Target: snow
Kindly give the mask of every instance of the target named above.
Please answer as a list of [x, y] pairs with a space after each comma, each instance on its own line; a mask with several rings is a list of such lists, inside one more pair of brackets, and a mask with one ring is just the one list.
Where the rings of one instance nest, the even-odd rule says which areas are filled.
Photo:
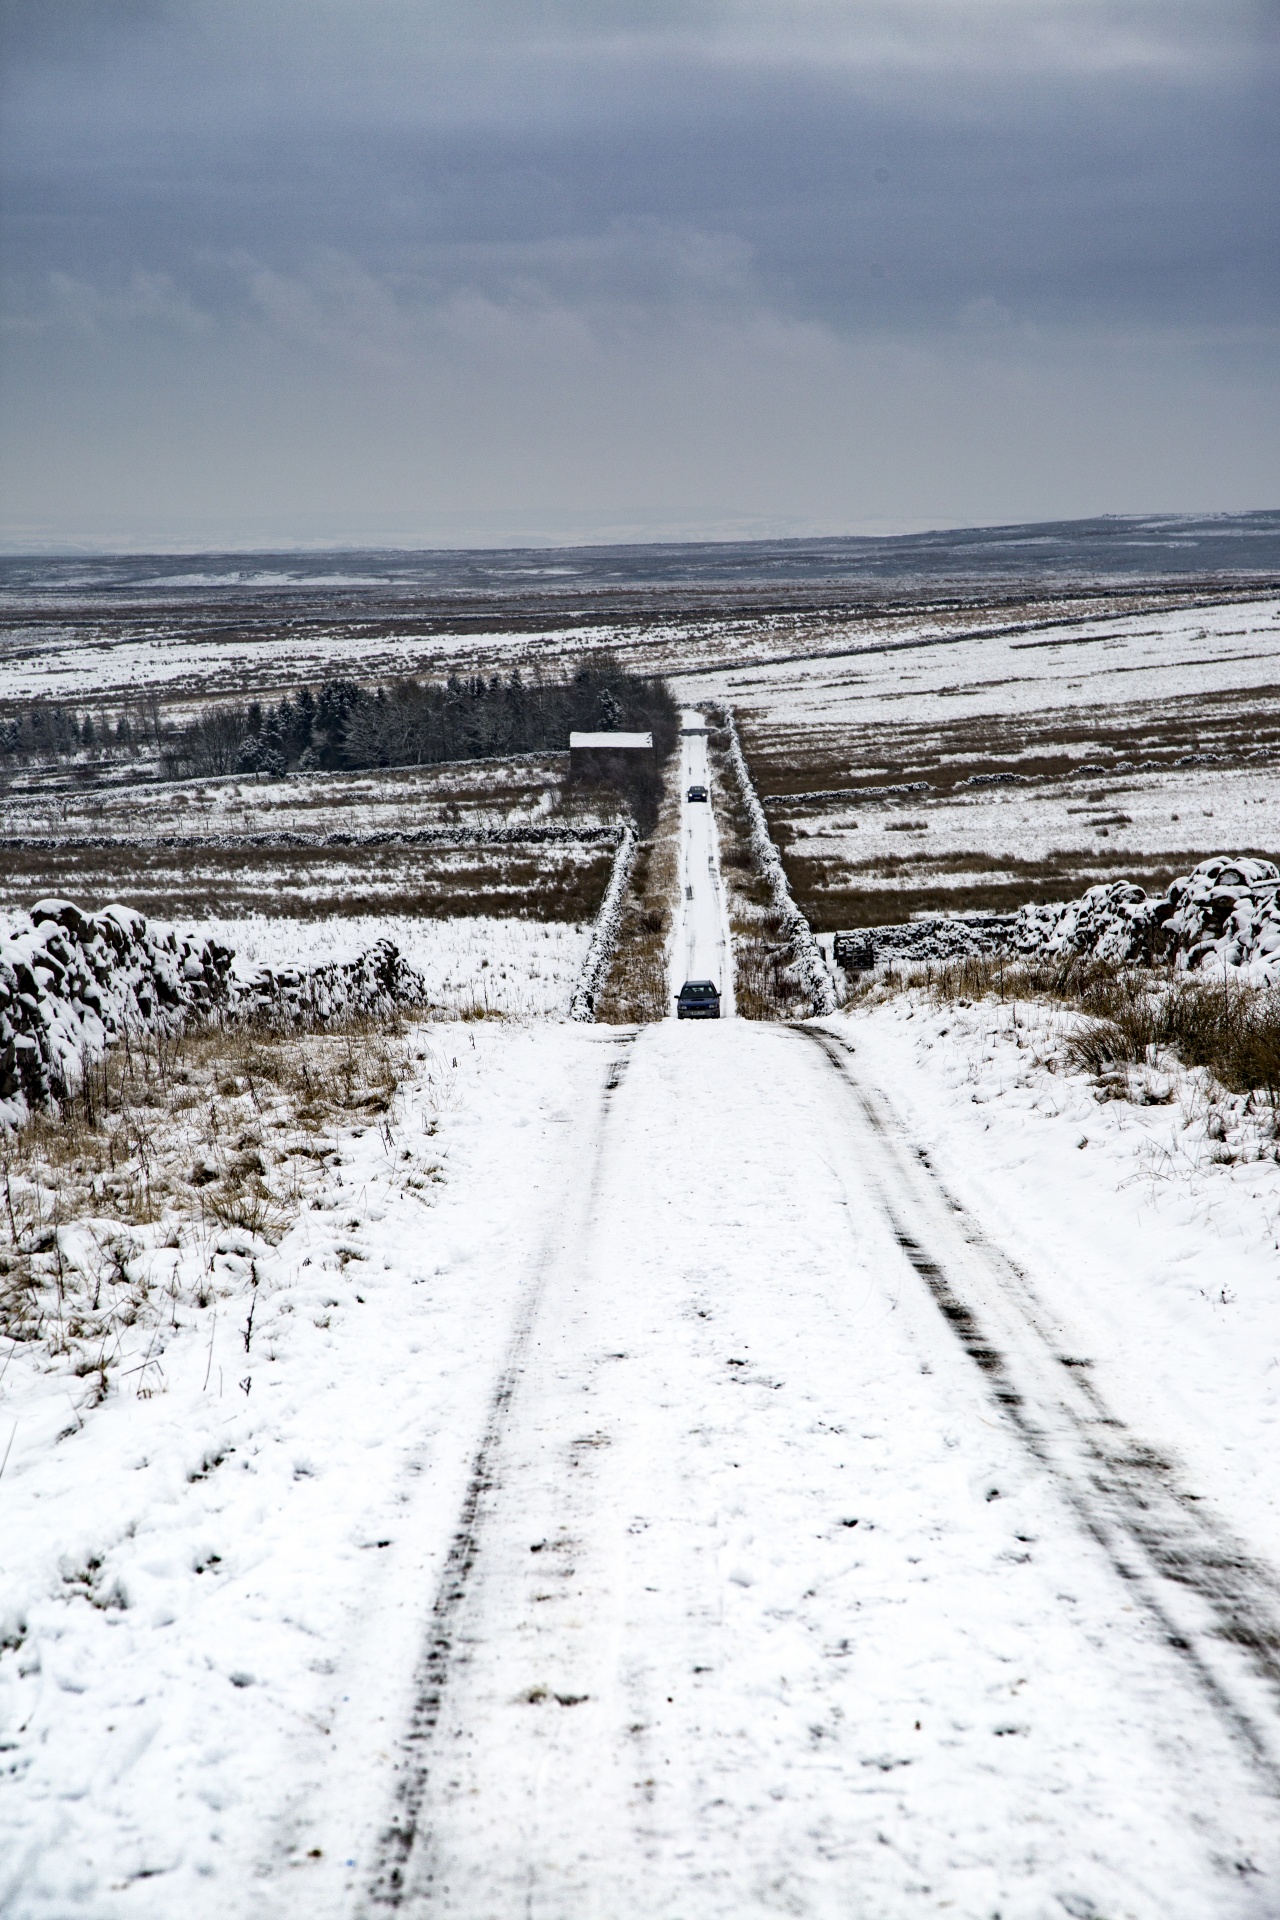
[[588, 926], [481, 916], [435, 919], [390, 914], [374, 916], [335, 916], [304, 921], [275, 918], [207, 919], [192, 923], [199, 938], [211, 938], [234, 949], [236, 976], [248, 980], [259, 967], [301, 967], [354, 959], [382, 938], [391, 939], [411, 967], [423, 976], [434, 1009], [478, 1010], [523, 1019], [565, 1015], [587, 951], [591, 930]]
[[[11, 1647], [0, 1662], [7, 1767], [0, 1909], [21, 1917], [204, 1914], [351, 1915], [385, 1863], [394, 1808], [416, 1807], [405, 1910], [457, 1913], [636, 1911], [692, 1913], [1118, 1913], [1157, 1920], [1271, 1912], [1279, 1823], [1270, 1793], [1043, 1465], [1029, 1456], [912, 1268], [886, 1210], [916, 1204], [840, 1079], [804, 1032], [732, 1020], [625, 1031], [558, 1025], [424, 1034], [430, 1058], [386, 1137], [342, 1135], [340, 1164], [274, 1250], [239, 1237], [155, 1258], [208, 1260], [227, 1289], [218, 1308], [138, 1343], [104, 1404], [18, 1350], [5, 1372], [3, 1597]], [[1146, 1443], [1170, 1449], [1188, 1486], [1264, 1554], [1274, 1549], [1276, 1167], [1187, 1161], [1175, 1181], [1151, 1177], [1148, 1153], [1178, 1150], [1175, 1111], [1097, 1105], [1087, 1084], [1033, 1066], [1042, 1036], [991, 1007], [943, 1011], [906, 1000], [826, 1023], [971, 1211], [1036, 1279], [1058, 1342], [1093, 1360], [1098, 1384]], [[424, 1780], [407, 1734], [420, 1662], [478, 1462], [484, 1467]]]
[[[915, 992], [810, 1024], [660, 1022], [637, 1031], [549, 1021], [421, 1027], [418, 1070], [379, 1126], [344, 1126], [277, 1243], [211, 1228], [153, 1235], [134, 1259], [174, 1286], [172, 1316], [129, 1329], [105, 1398], [34, 1344], [0, 1357], [0, 1912], [18, 1919], [353, 1920], [382, 1895], [432, 1916], [756, 1915], [1261, 1920], [1278, 1909], [1280, 1754], [1274, 1675], [1280, 1179], [1266, 1118], [1212, 1099], [1204, 1077], [1153, 1066], [1152, 1106], [1107, 1099], [1064, 1059], [1069, 1014], [991, 1003], [941, 1008]], [[726, 950], [712, 808], [685, 802], [673, 971]], [[456, 928], [417, 922], [459, 992], [474, 978]], [[281, 922], [253, 923], [257, 962], [283, 958]], [[681, 777], [705, 782], [705, 740], [685, 735]], [[91, 1221], [65, 1225], [65, 1258], [91, 1259]]]
[[1271, 843], [1277, 796], [1276, 771], [1257, 768], [1188, 769], [1106, 778], [1104, 800], [1090, 797], [1079, 780], [1046, 780], [1028, 788], [988, 789], [883, 802], [830, 802], [819, 817], [781, 805], [800, 849], [850, 863], [857, 869], [857, 886], [868, 892], [897, 890], [903, 885], [902, 855], [928, 865], [931, 885], [962, 885], [971, 875], [945, 880], [946, 861], [981, 850], [983, 878], [1017, 887], [1028, 862], [1043, 863], [1069, 853], [1086, 869], [1089, 864], [1088, 844], [1099, 822], [1107, 824], [1107, 837], [1095, 845], [1099, 876], [1113, 877], [1116, 857], [1130, 856], [1136, 865], [1185, 863], [1187, 850], [1207, 846], [1251, 848]]
[[[679, 850], [679, 892], [669, 960], [669, 986], [674, 1018], [676, 997], [685, 981], [710, 980], [720, 989], [722, 1018], [734, 1013], [734, 988], [727, 906], [721, 881], [718, 835], [710, 797], [711, 781], [705, 725], [701, 713], [691, 709], [681, 714], [681, 820]], [[686, 796], [693, 785], [705, 787], [709, 799], [691, 803]]]
[[[1057, 709], [1097, 714], [1178, 696], [1212, 697], [1225, 691], [1269, 687], [1273, 677], [1280, 599], [1265, 595], [1249, 603], [1138, 614], [1122, 619], [1072, 619], [1036, 634], [1003, 631], [984, 638], [952, 633], [924, 617], [892, 642], [810, 660], [708, 672], [687, 682], [691, 697], [729, 699], [742, 716], [820, 726], [845, 721], [887, 733], [907, 718], [914, 727], [951, 724], [960, 716], [1039, 721]], [[1081, 764], [1093, 756], [1081, 745]]]
[[[1254, 602], [1103, 620], [1077, 619], [1034, 634], [1014, 630], [975, 638], [918, 628], [918, 643], [692, 676], [691, 694], [733, 706], [753, 765], [773, 785], [816, 790], [812, 799], [770, 795], [770, 820], [784, 823], [794, 853], [805, 860], [818, 912], [827, 888], [866, 895], [924, 889], [941, 911], [949, 894], [1011, 907], [1056, 883], [1066, 891], [1123, 876], [1160, 884], [1221, 847], [1269, 853], [1277, 799], [1277, 757], [1269, 729], [1280, 613], [1280, 599], [1263, 594]], [[898, 904], [859, 917], [889, 921], [902, 917]], [[1222, 765], [1178, 764], [1222, 755]]]
[[[196, 1321], [146, 1335], [118, 1362], [119, 1389], [90, 1411], [80, 1382], [43, 1369], [23, 1350], [7, 1356], [2, 1419], [11, 1448], [4, 1477], [0, 1612], [11, 1647], [0, 1666], [7, 1787], [0, 1816], [0, 1911], [17, 1914], [226, 1912], [242, 1908], [282, 1795], [317, 1758], [348, 1682], [338, 1671], [388, 1568], [413, 1591], [435, 1571], [434, 1550], [446, 1543], [483, 1400], [521, 1271], [518, 1206], [475, 1210], [476, 1196], [439, 1179], [454, 1154], [467, 1158], [478, 1131], [523, 1199], [559, 1132], [564, 1075], [524, 1038], [503, 1052], [499, 1100], [491, 1056], [447, 1030], [427, 1045], [431, 1068], [404, 1108], [393, 1149], [376, 1129], [350, 1136], [320, 1198], [275, 1251], [236, 1233], [178, 1253], [231, 1291]], [[430, 1135], [458, 1073], [471, 1076], [471, 1097], [439, 1147]], [[244, 1331], [256, 1295], [251, 1345]]]
[[1243, 1128], [1243, 1154], [1232, 1163], [1222, 1154], [1208, 1121], [1216, 1110], [1203, 1075], [1167, 1067], [1141, 1073], [1157, 1084], [1155, 1104], [1102, 1099], [1083, 1073], [1062, 1070], [1062, 1041], [1077, 1016], [1027, 1004], [933, 1008], [922, 995], [909, 995], [848, 1021], [861, 1060], [879, 1085], [890, 1087], [915, 1139], [978, 1218], [1000, 1222], [1000, 1240], [1049, 1293], [1063, 1349], [1089, 1355], [1102, 1393], [1156, 1446], [1184, 1462], [1192, 1490], [1206, 1495], [1267, 1557], [1276, 1552], [1280, 1511], [1273, 1474], [1280, 1408], [1280, 1178], [1265, 1112]]

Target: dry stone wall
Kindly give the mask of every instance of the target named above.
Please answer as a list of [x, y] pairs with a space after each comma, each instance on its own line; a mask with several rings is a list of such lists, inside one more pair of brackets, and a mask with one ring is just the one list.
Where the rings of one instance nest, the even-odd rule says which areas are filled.
[[426, 1003], [426, 984], [390, 940], [381, 940], [355, 960], [304, 970], [261, 969], [246, 981], [234, 977], [234, 951], [218, 942], [150, 924], [143, 915], [121, 905], [88, 914], [66, 900], [43, 900], [0, 932], [0, 1126], [20, 1123], [32, 1110], [58, 1101], [77, 1083], [85, 1062], [96, 1058], [128, 1032], [175, 1032], [190, 1023], [215, 1017], [320, 1024], [340, 1013], [384, 1011], [394, 1006]]
[[1024, 954], [1074, 951], [1116, 961], [1168, 964], [1193, 971], [1212, 966], [1237, 971], [1261, 985], [1280, 979], [1280, 868], [1260, 857], [1218, 854], [1198, 864], [1189, 875], [1175, 880], [1163, 896], [1148, 896], [1141, 887], [1122, 882], [1095, 887], [1073, 902], [1056, 906], [1023, 907], [1011, 929], [1010, 946]]

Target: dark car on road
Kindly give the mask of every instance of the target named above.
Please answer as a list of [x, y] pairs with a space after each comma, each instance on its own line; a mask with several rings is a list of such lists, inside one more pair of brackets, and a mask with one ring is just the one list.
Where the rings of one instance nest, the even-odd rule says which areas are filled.
[[677, 1018], [719, 1019], [720, 1015], [720, 991], [711, 981], [688, 981], [683, 984], [677, 997]]
[[687, 802], [707, 802], [708, 796], [706, 787], [698, 783], [689, 787], [687, 791]]

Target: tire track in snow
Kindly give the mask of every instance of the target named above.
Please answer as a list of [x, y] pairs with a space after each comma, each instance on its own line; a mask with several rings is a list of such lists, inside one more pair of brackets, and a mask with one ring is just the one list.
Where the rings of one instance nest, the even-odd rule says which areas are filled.
[[[455, 1658], [459, 1619], [466, 1602], [483, 1538], [486, 1499], [502, 1485], [497, 1465], [512, 1401], [522, 1374], [548, 1278], [554, 1267], [564, 1227], [560, 1222], [551, 1228], [521, 1297], [503, 1365], [490, 1400], [488, 1412], [433, 1603], [425, 1644], [414, 1676], [412, 1704], [402, 1738], [392, 1817], [380, 1836], [362, 1910], [369, 1912], [399, 1910], [406, 1892], [406, 1867], [419, 1839], [420, 1821], [433, 1762], [433, 1746]], [[593, 1143], [586, 1209], [589, 1213], [597, 1191], [611, 1095], [621, 1083], [630, 1055], [622, 1054], [609, 1061]], [[614, 1045], [629, 1047], [637, 1037], [635, 1031], [619, 1035]]]
[[[897, 1195], [865, 1165], [860, 1170], [901, 1246], [960, 1345], [982, 1374], [995, 1405], [1054, 1484], [1273, 1793], [1280, 1792], [1280, 1580], [1178, 1483], [1175, 1464], [1145, 1444], [1113, 1413], [1088, 1374], [1090, 1360], [1061, 1351], [1028, 1277], [986, 1234], [945, 1186], [922, 1149], [912, 1146], [879, 1093], [866, 1088], [851, 1066], [852, 1044], [822, 1028], [796, 1027], [842, 1077], [896, 1174]], [[939, 1259], [931, 1248], [950, 1232], [977, 1255], [997, 1284], [999, 1301], [1011, 1310], [1001, 1346], [961, 1278], [965, 1258]]]

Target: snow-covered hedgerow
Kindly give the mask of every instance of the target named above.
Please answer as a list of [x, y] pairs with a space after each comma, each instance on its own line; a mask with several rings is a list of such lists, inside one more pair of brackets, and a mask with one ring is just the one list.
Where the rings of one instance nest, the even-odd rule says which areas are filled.
[[1091, 888], [1077, 900], [1063, 905], [1029, 905], [1021, 910], [1011, 930], [1010, 944], [1021, 954], [1075, 952], [1117, 962], [1170, 963], [1190, 971], [1212, 965], [1238, 971], [1261, 985], [1280, 979], [1280, 868], [1263, 858], [1220, 855], [1201, 861], [1190, 875], [1175, 880], [1163, 896], [1149, 897], [1141, 887], [1122, 882]]
[[30, 1109], [56, 1099], [78, 1076], [83, 1059], [97, 1056], [114, 1040], [131, 1029], [172, 1030], [227, 1003], [232, 953], [218, 943], [151, 928], [142, 915], [119, 905], [88, 915], [66, 900], [43, 900], [0, 931], [0, 1124], [21, 1120]]
[[792, 954], [790, 966], [812, 1000], [814, 1013], [823, 1016], [835, 1013], [837, 1005], [835, 988], [823, 953], [809, 923], [793, 899], [782, 859], [769, 831], [767, 820], [743, 753], [734, 713], [726, 708], [726, 721], [729, 737], [729, 756], [748, 816], [753, 854], [766, 880]]

